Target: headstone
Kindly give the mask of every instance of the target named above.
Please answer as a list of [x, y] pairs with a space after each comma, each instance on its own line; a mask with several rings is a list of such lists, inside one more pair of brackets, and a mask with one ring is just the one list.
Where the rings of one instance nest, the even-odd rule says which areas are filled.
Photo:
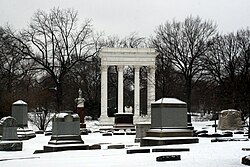
[[19, 127], [27, 127], [28, 125], [27, 126], [28, 118], [28, 107], [27, 103], [21, 100], [19, 100], [15, 102], [12, 105], [12, 116], [17, 120], [18, 126]]
[[224, 110], [219, 113], [219, 118], [218, 129], [223, 130], [243, 130], [241, 115], [241, 111], [239, 111], [232, 109], [227, 109], [229, 110]]
[[17, 134], [18, 134], [19, 139], [24, 140], [30, 139], [36, 137], [36, 136], [35, 132], [31, 129], [28, 128], [28, 107], [27, 103], [21, 100], [18, 100], [12, 104], [12, 118], [13, 116], [16, 120], [18, 124]]
[[16, 119], [12, 117], [8, 116], [9, 117], [5, 117], [0, 120], [0, 135], [2, 136], [1, 138], [2, 142], [4, 140], [9, 140], [7, 141], [14, 140], [19, 140], [17, 134], [17, 127], [18, 125]]
[[0, 151], [21, 151], [22, 149], [22, 142], [20, 142], [18, 137], [17, 134], [17, 128], [18, 124], [15, 118], [8, 116], [10, 117], [5, 117], [0, 120], [0, 134], [1, 138], [0, 147]]
[[47, 146], [44, 146], [44, 152], [52, 152], [70, 150], [84, 150], [89, 149], [89, 146], [84, 144], [84, 142], [81, 137], [80, 132], [80, 119], [78, 115], [79, 114], [74, 114], [70, 112], [66, 112], [62, 113], [59, 113], [54, 116], [52, 123], [52, 135], [50, 141], [49, 141]]
[[79, 114], [62, 113], [57, 113], [53, 119], [52, 126], [52, 135], [56, 136], [61, 135], [79, 135], [80, 133], [80, 124], [78, 124], [80, 119], [78, 115]]

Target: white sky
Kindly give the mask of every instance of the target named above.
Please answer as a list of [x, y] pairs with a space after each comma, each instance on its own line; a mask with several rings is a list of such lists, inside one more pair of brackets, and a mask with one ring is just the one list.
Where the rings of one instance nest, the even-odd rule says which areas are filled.
[[174, 19], [181, 21], [188, 16], [195, 16], [199, 15], [202, 19], [208, 19], [213, 20], [217, 23], [219, 31], [224, 33], [236, 31], [241, 28], [247, 28], [250, 24], [250, 0], [0, 0], [0, 26], [5, 26], [7, 23], [18, 29], [26, 28], [33, 14], [39, 9], [46, 11], [48, 11], [54, 7], [67, 8], [72, 8], [78, 11], [79, 15], [78, 17], [82, 20], [87, 19], [92, 19], [92, 23], [96, 31], [102, 31], [107, 35], [118, 35], [122, 37], [126, 36], [133, 32], [137, 32], [141, 36], [148, 37], [153, 34], [156, 27], [167, 21], [171, 21]]

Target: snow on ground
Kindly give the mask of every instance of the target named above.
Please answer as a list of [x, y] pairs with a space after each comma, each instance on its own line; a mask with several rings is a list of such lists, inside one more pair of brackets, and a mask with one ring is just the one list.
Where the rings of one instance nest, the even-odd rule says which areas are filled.
[[[36, 150], [40, 150], [47, 144], [51, 137], [38, 134], [37, 137], [23, 142], [23, 151], [11, 152], [0, 151], [0, 167], [15, 167], [19, 166], [30, 167], [40, 166], [49, 167], [54, 167], [58, 166], [63, 167], [94, 167], [98, 166], [113, 167], [125, 167], [129, 166], [144, 167], [164, 167], [162, 166], [181, 167], [235, 167], [246, 166], [241, 164], [241, 159], [243, 156], [250, 155], [250, 152], [242, 151], [242, 148], [250, 148], [250, 141], [241, 141], [221, 142], [211, 143], [211, 138], [199, 138], [199, 143], [195, 144], [161, 146], [149, 147], [142, 147], [145, 148], [190, 148], [190, 152], [154, 152], [148, 153], [126, 154], [126, 150], [129, 149], [139, 148], [139, 143], [134, 143], [135, 135], [123, 135], [103, 136], [99, 133], [91, 133], [88, 135], [83, 135], [82, 138], [85, 142], [85, 144], [93, 144], [102, 143], [102, 150], [89, 150], [69, 151], [48, 153], [36, 154], [32, 154]], [[181, 160], [179, 161], [157, 162], [155, 157], [163, 155], [181, 155]], [[210, 126], [205, 125], [212, 125], [214, 122], [193, 122], [194, 128], [200, 130], [204, 128], [212, 132], [215, 130]], [[107, 145], [112, 144], [117, 144], [121, 143], [126, 145], [126, 149], [107, 149]], [[93, 123], [87, 127], [92, 127], [92, 130], [97, 130]], [[242, 135], [234, 135], [234, 137], [241, 138], [244, 136]]]

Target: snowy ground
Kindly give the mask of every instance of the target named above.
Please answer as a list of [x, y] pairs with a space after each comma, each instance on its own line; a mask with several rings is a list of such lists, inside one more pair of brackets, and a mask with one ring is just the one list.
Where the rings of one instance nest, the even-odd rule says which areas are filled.
[[[93, 144], [102, 143], [102, 150], [96, 150], [69, 151], [49, 153], [33, 154], [34, 151], [43, 149], [43, 146], [47, 144], [51, 137], [38, 134], [37, 137], [23, 142], [23, 151], [11, 152], [0, 151], [0, 167], [17, 167], [15, 166], [32, 167], [40, 166], [49, 167], [78, 167], [82, 166], [87, 167], [97, 166], [118, 167], [116, 166], [123, 167], [131, 166], [140, 167], [159, 167], [163, 166], [178, 167], [233, 167], [246, 166], [241, 164], [241, 159], [243, 156], [250, 155], [250, 152], [242, 151], [242, 148], [250, 148], [250, 141], [239, 141], [223, 142], [211, 143], [211, 138], [199, 138], [199, 144], [197, 144], [157, 146], [161, 148], [189, 148], [190, 152], [175, 152], [169, 153], [163, 152], [157, 153], [153, 152], [149, 153], [127, 154], [125, 150], [130, 149], [139, 148], [139, 143], [134, 143], [135, 135], [123, 135], [103, 136], [99, 133], [91, 133], [88, 135], [83, 135], [82, 138], [85, 142], [85, 144]], [[163, 155], [173, 155], [175, 154], [181, 155], [181, 160], [179, 161], [157, 162], [155, 157]], [[211, 131], [215, 130], [210, 126], [206, 126], [214, 124], [211, 122], [193, 122], [194, 128], [200, 130], [204, 128]], [[126, 145], [126, 149], [107, 149], [107, 145], [111, 144], [117, 144], [121, 143]], [[244, 136], [242, 135], [234, 135], [234, 137], [241, 138]], [[145, 148], [156, 148], [154, 147], [142, 147]]]

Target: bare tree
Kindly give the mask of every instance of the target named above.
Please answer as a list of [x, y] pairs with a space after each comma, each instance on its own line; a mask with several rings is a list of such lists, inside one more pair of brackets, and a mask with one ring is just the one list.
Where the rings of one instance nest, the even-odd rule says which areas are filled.
[[200, 78], [203, 70], [201, 64], [201, 57], [205, 55], [208, 48], [208, 43], [216, 32], [216, 26], [210, 21], [203, 21], [198, 17], [194, 18], [192, 17], [188, 17], [182, 22], [173, 21], [171, 22], [167, 22], [163, 25], [160, 25], [156, 30], [156, 35], [154, 39], [152, 39], [152, 43], [156, 50], [173, 64], [178, 73], [182, 75], [185, 80], [186, 94], [186, 98], [188, 109], [189, 113], [191, 109], [191, 97], [192, 89], [194, 85]]
[[77, 63], [86, 61], [90, 61], [98, 52], [100, 48], [99, 49], [98, 40], [99, 36], [95, 36], [92, 29], [91, 22], [87, 19], [79, 29], [78, 26], [78, 16], [77, 12], [72, 9], [65, 9], [53, 8], [50, 13], [46, 13], [43, 11], [37, 11], [34, 15], [28, 29], [21, 33], [23, 40], [18, 40], [23, 44], [23, 48], [20, 49], [27, 57], [37, 62], [39, 66], [38, 65], [37, 69], [48, 74], [53, 79], [55, 86], [55, 90], [57, 102], [57, 111], [63, 110], [63, 91], [62, 86], [65, 81], [65, 77]]
[[241, 51], [239, 43], [235, 34], [231, 33], [223, 36], [219, 35], [218, 35], [213, 39], [209, 54], [207, 54], [206, 62], [207, 68], [214, 81], [216, 81], [221, 87], [225, 88], [224, 92], [220, 93], [223, 94], [225, 100], [224, 105], [229, 107], [232, 108], [238, 108], [237, 95], [237, 87], [238, 77], [240, 73], [241, 60]]
[[[0, 108], [1, 112], [10, 112], [10, 107], [13, 102], [19, 98], [24, 98], [26, 97], [21, 95], [24, 95], [28, 88], [25, 84], [26, 83], [28, 78], [32, 76], [31, 72], [29, 70], [34, 64], [32, 61], [28, 62], [23, 59], [24, 55], [19, 52], [17, 48], [20, 47], [19, 43], [11, 37], [11, 34], [12, 30], [10, 27], [6, 26], [7, 27], [0, 27]], [[23, 92], [19, 92], [21, 91], [19, 90], [23, 88], [24, 88]]]
[[105, 47], [120, 48], [143, 48], [147, 46], [146, 39], [144, 37], [140, 37], [137, 33], [134, 32], [129, 35], [123, 38], [119, 38], [118, 36], [112, 36], [108, 37], [105, 41], [103, 41]]

